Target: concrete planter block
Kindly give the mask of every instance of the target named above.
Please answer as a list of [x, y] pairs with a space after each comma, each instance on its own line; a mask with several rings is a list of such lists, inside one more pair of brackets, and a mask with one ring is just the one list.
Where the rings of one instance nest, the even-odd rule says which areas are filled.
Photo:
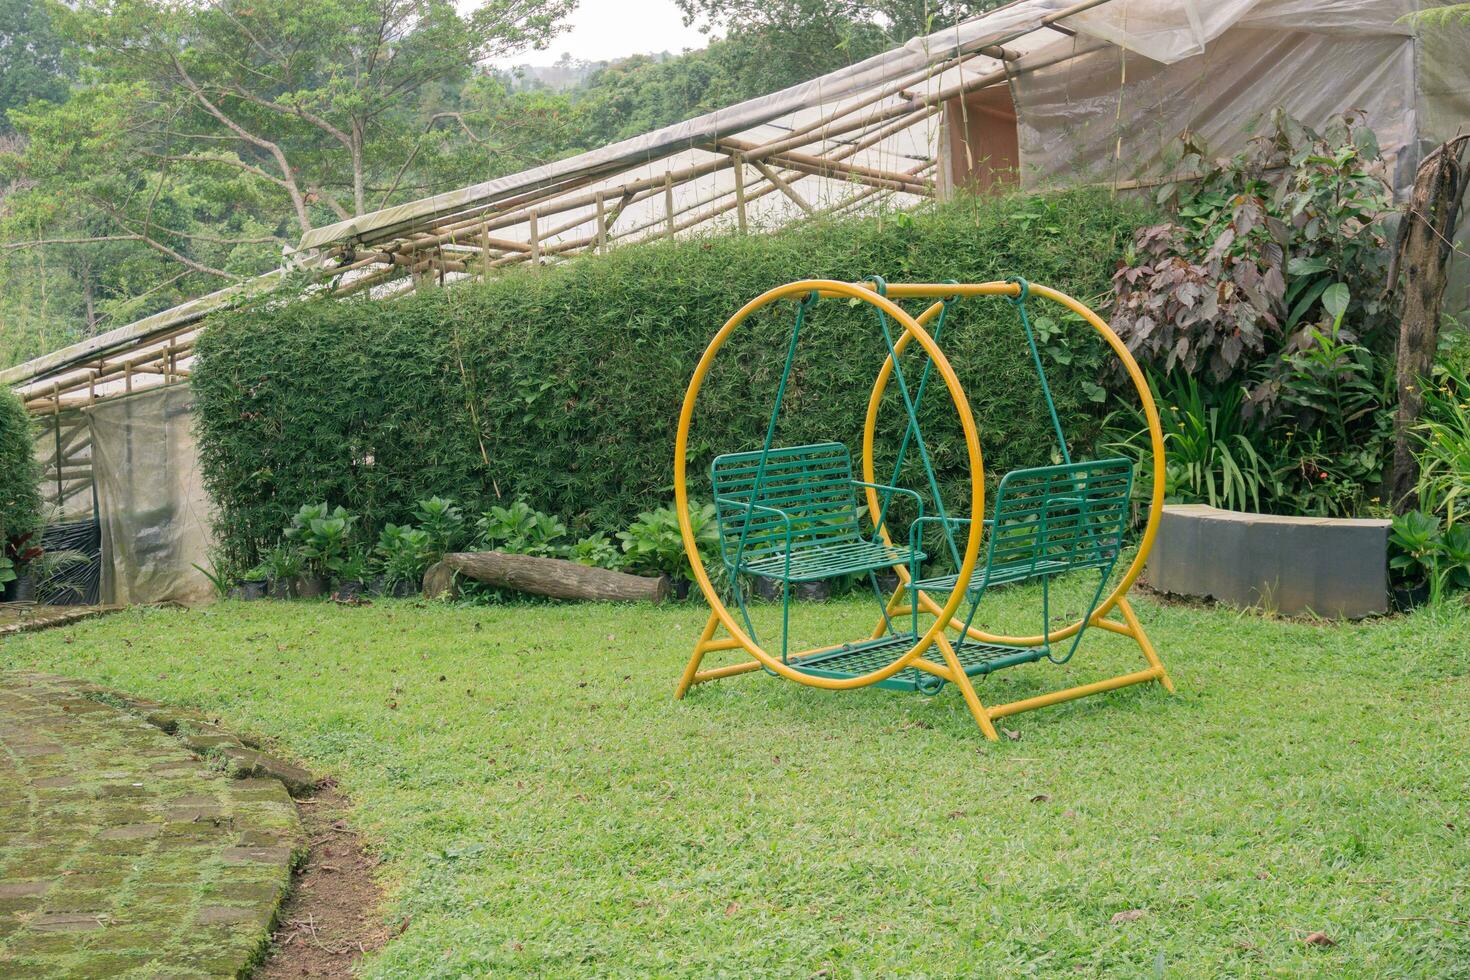
[[1388, 520], [1280, 516], [1227, 511], [1204, 505], [1166, 505], [1147, 567], [1148, 582], [1161, 592], [1207, 598], [1243, 607], [1261, 607], [1288, 615], [1311, 613], [1330, 618], [1359, 618], [1388, 612], [1387, 544], [1390, 524]]

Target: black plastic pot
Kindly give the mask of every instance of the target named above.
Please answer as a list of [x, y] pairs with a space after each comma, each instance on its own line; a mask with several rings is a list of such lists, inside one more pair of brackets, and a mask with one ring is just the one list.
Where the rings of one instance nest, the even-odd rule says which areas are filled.
[[259, 580], [247, 580], [237, 583], [234, 596], [244, 601], [254, 601], [264, 599], [267, 594], [267, 582]]
[[361, 598], [367, 592], [367, 587], [364, 582], [357, 580], [350, 580], [338, 583], [334, 595], [335, 599], [348, 601]]
[[794, 584], [794, 592], [797, 598], [806, 601], [825, 601], [830, 598], [832, 589], [831, 582], [827, 580], [803, 582]]
[[3, 596], [0, 600], [8, 603], [31, 602], [35, 601], [35, 577], [29, 573], [23, 573], [4, 586]]
[[691, 586], [691, 581], [683, 578], [672, 579], [671, 592], [674, 599], [681, 601], [685, 600], [689, 597]]
[[[874, 573], [878, 589], [886, 595], [891, 595], [897, 589], [899, 582], [898, 575], [890, 569]], [[865, 589], [869, 587], [869, 582], [864, 581], [858, 584]]]
[[310, 599], [323, 597], [327, 591], [327, 581], [324, 576], [314, 575], [302, 575], [296, 579], [296, 597]]
[[747, 587], [750, 594], [757, 598], [768, 601], [779, 601], [782, 597], [782, 583], [778, 580], [762, 577], [753, 577], [747, 581]]
[[292, 598], [294, 594], [294, 582], [289, 579], [273, 579], [267, 583], [267, 593], [270, 598], [283, 600]]
[[396, 582], [389, 588], [388, 595], [397, 598], [409, 598], [418, 594], [420, 590], [419, 584], [411, 580], [401, 580]]
[[1405, 587], [1394, 586], [1391, 590], [1391, 599], [1394, 609], [1401, 612], [1406, 612], [1423, 605], [1428, 602], [1430, 595], [1430, 584], [1426, 581], [1416, 585]]

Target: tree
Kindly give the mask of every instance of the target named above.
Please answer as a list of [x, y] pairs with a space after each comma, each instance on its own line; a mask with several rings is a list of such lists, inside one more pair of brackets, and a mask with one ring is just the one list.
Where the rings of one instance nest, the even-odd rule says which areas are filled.
[[0, 134], [11, 133], [12, 127], [7, 115], [10, 109], [23, 107], [34, 100], [58, 101], [66, 96], [69, 71], [63, 55], [61, 42], [54, 31], [44, 3], [39, 0], [0, 0]]
[[1396, 383], [1398, 399], [1394, 430], [1394, 460], [1386, 491], [1389, 499], [1401, 513], [1414, 508], [1413, 492], [1420, 472], [1415, 452], [1416, 429], [1424, 406], [1423, 384], [1430, 376], [1438, 345], [1443, 296], [1448, 282], [1447, 266], [1453, 249], [1453, 239], [1470, 182], [1470, 135], [1463, 135], [1442, 144], [1426, 156], [1417, 171], [1415, 182], [1400, 225], [1389, 280], [1390, 287], [1399, 289], [1402, 301], [1396, 357]]
[[[52, 7], [59, 44], [80, 66], [85, 82], [48, 103], [33, 101], [10, 111], [17, 133], [0, 141], [0, 312], [10, 333], [33, 331], [0, 345], [14, 357], [136, 318], [280, 265], [282, 253], [314, 226], [481, 179], [496, 143], [470, 128], [461, 91], [482, 61], [551, 39], [577, 0], [484, 0], [473, 8], [443, 0], [80, 0]], [[7, 10], [34, 11], [33, 0], [0, 0], [0, 57], [4, 52]]]
[[[436, 124], [456, 125], [457, 113], [448, 110], [425, 119], [421, 110], [443, 85], [457, 87], [478, 62], [550, 39], [577, 0], [489, 0], [463, 15], [450, 0], [226, 0], [203, 4], [158, 0], [85, 0], [58, 15], [58, 28], [87, 57], [91, 83], [62, 104], [26, 112], [18, 117], [29, 145], [7, 163], [10, 176], [31, 182], [32, 224], [49, 235], [13, 242], [11, 247], [132, 241], [199, 275], [235, 279], [315, 224], [376, 209], [401, 192], [424, 193], [408, 179], [408, 164], [420, 158]], [[257, 261], [230, 264], [242, 247]]]
[[751, 30], [760, 33], [766, 49], [765, 61], [778, 72], [803, 81], [872, 56], [914, 37], [934, 32], [1002, 4], [1002, 0], [676, 0], [687, 24], [700, 24], [705, 33], [722, 32], [731, 39]]

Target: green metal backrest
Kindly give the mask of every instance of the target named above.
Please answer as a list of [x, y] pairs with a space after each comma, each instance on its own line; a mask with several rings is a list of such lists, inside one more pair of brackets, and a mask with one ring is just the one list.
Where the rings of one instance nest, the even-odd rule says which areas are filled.
[[1037, 576], [1059, 574], [1073, 569], [1106, 567], [1115, 561], [1120, 549], [1127, 518], [1133, 472], [1131, 461], [1121, 458], [1015, 470], [1005, 474], [997, 493], [988, 556], [988, 581], [992, 583], [1016, 581]]
[[744, 534], [743, 557], [746, 561], [786, 550], [786, 525], [780, 515], [762, 510], [747, 511], [751, 503], [782, 511], [791, 518], [793, 548], [860, 540], [850, 452], [843, 444], [834, 442], [772, 449], [765, 453], [765, 465], [761, 467], [762, 450], [720, 455], [710, 466], [723, 554], [727, 562], [734, 562]]

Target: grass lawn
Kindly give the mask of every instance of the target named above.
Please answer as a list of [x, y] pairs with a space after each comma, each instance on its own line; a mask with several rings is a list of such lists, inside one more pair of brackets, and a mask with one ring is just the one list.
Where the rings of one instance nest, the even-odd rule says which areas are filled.
[[[355, 820], [381, 856], [392, 920], [409, 917], [407, 931], [364, 965], [367, 976], [412, 978], [515, 973], [642, 976], [1109, 975], [1470, 976], [1470, 612], [1462, 607], [1355, 626], [1291, 623], [1139, 600], [1138, 611], [1180, 688], [1136, 687], [1004, 720], [1020, 740], [985, 743], [953, 689], [933, 698], [877, 691], [831, 694], [756, 674], [704, 685], [680, 703], [670, 693], [705, 614], [702, 605], [454, 608], [385, 601], [360, 609], [301, 603], [225, 604], [202, 611], [138, 611], [0, 643], [0, 665], [43, 668], [217, 713], [235, 730], [263, 735], [319, 773], [334, 775], [356, 803]], [[1143, 665], [1123, 640], [1094, 632], [1070, 665], [1016, 667], [981, 686], [983, 700], [1009, 699]], [[801, 609], [797, 624], [810, 640], [850, 638], [871, 626], [871, 606], [845, 601]], [[993, 626], [1034, 599], [1016, 589], [994, 596]], [[1319, 929], [1337, 943], [1323, 948], [1301, 941]]]

